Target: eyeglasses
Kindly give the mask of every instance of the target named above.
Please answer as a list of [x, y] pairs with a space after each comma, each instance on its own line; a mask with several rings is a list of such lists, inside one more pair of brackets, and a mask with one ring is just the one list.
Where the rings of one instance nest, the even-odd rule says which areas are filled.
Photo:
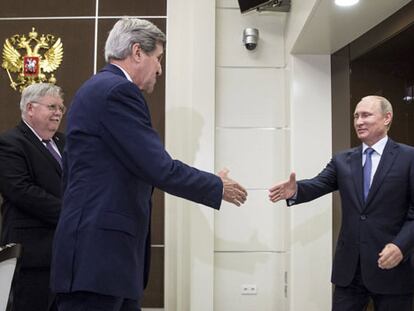
[[65, 114], [66, 110], [66, 106], [57, 104], [49, 104], [33, 101], [31, 103], [39, 104], [47, 107], [50, 112], [57, 112], [58, 110], [63, 114]]

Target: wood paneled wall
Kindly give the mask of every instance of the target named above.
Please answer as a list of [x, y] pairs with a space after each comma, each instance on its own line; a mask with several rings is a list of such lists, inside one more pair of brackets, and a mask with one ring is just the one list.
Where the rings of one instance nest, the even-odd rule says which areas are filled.
[[[55, 74], [58, 85], [62, 87], [65, 93], [65, 105], [69, 105], [76, 91], [82, 83], [98, 70], [104, 66], [104, 45], [108, 32], [116, 21], [123, 16], [134, 16], [148, 19], [157, 25], [161, 30], [166, 31], [166, 0], [139, 1], [133, 0], [73, 0], [69, 1], [59, 0], [39, 0], [32, 2], [22, 0], [1, 1], [0, 16], [0, 40], [2, 50], [5, 39], [17, 34], [27, 36], [34, 26], [39, 34], [52, 34], [62, 39], [64, 50], [63, 62]], [[154, 192], [152, 224], [152, 263], [149, 287], [146, 291], [143, 306], [162, 308], [164, 303], [164, 196], [161, 191]], [[0, 133], [15, 126], [20, 121], [20, 112], [19, 107], [20, 93], [11, 89], [9, 79], [5, 70], [0, 67]], [[150, 107], [154, 126], [164, 141], [165, 121], [165, 78], [159, 78], [154, 92], [146, 97]], [[62, 121], [61, 132], [65, 127], [65, 120]]]

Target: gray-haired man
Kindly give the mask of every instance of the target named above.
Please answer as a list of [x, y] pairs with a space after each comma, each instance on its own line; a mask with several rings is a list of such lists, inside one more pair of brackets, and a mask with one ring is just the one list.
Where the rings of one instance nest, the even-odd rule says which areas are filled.
[[22, 93], [20, 105], [22, 121], [13, 129], [0, 136], [0, 192], [3, 198], [2, 211], [2, 227], [1, 244], [14, 243], [20, 243], [23, 247], [21, 266], [14, 288], [14, 311], [29, 311], [33, 310], [46, 311], [48, 306], [49, 292], [49, 280], [52, 242], [61, 207], [61, 174], [60, 155], [63, 151], [64, 139], [63, 135], [57, 131], [65, 110], [62, 90], [57, 86], [45, 83], [29, 85]]
[[105, 57], [110, 64], [89, 80], [78, 90], [68, 115], [67, 142], [64, 159], [65, 191], [62, 213], [55, 236], [52, 270], [52, 289], [58, 294], [57, 301], [59, 311], [94, 310], [139, 310], [139, 302], [147, 282], [149, 268], [151, 196], [154, 186], [166, 192], [218, 209], [223, 199], [238, 206], [244, 202], [247, 194], [244, 188], [227, 177], [227, 171], [222, 171], [219, 176], [198, 170], [170, 157], [163, 147], [158, 135], [152, 127], [150, 113], [142, 92], [152, 93], [157, 78], [161, 73], [161, 60], [164, 48], [165, 36], [159, 29], [148, 21], [137, 19], [122, 19], [115, 24], [108, 37], [105, 48]]

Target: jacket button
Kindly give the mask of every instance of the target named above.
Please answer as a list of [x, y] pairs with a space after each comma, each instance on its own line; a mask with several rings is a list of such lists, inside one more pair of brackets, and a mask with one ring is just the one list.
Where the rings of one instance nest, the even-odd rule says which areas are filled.
[[361, 215], [360, 218], [362, 220], [366, 220], [367, 218], [367, 216], [365, 215]]

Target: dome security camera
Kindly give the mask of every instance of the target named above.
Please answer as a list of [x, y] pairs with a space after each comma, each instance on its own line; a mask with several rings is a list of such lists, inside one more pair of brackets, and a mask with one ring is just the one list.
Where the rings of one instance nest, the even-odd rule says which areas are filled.
[[257, 47], [259, 36], [259, 30], [255, 28], [245, 28], [243, 32], [243, 43], [248, 50], [253, 50]]

